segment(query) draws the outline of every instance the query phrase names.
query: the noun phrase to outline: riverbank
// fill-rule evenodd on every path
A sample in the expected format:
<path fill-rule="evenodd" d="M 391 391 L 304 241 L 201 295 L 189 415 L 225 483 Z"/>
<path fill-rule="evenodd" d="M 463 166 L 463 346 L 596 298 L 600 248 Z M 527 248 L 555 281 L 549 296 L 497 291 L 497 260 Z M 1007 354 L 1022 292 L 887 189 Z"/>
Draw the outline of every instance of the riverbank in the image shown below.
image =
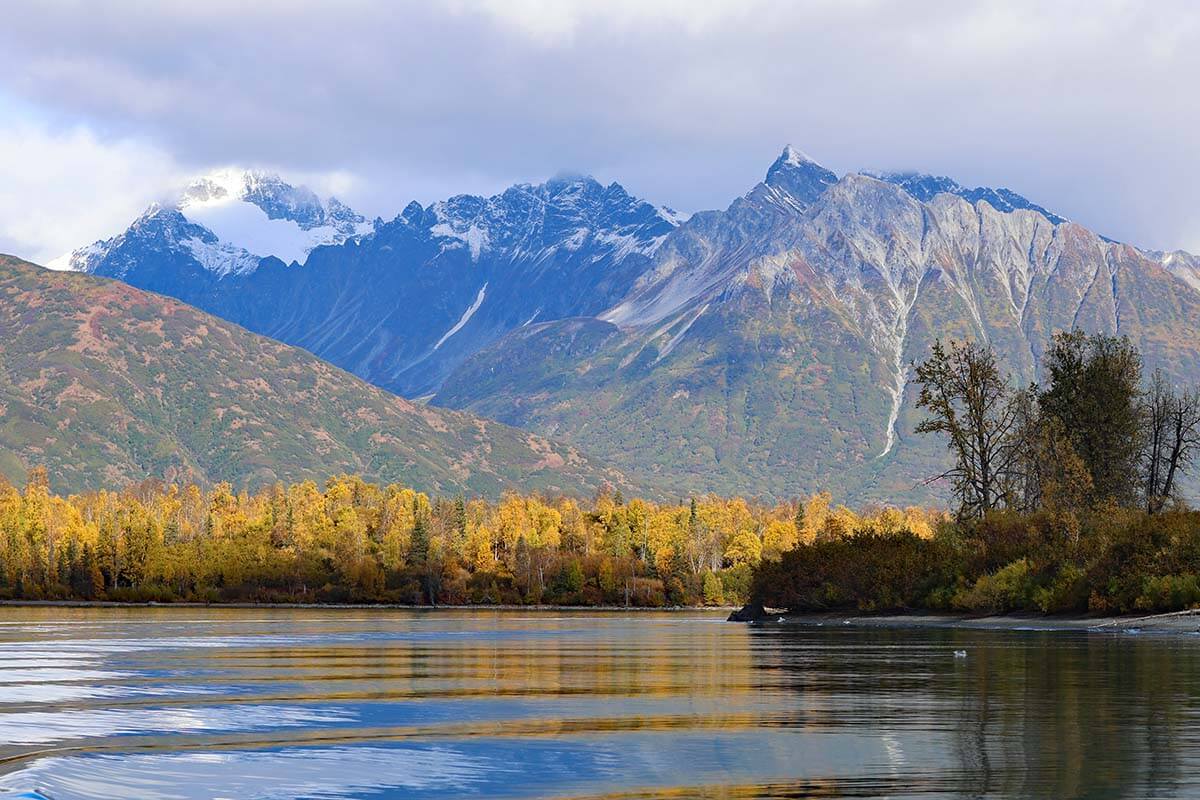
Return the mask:
<path fill-rule="evenodd" d="M 596 606 L 570 605 L 467 604 L 461 605 L 445 605 L 322 603 L 188 602 L 143 602 L 67 600 L 0 600 L 0 607 L 27 608 L 31 607 L 88 608 L 174 608 L 193 609 L 200 608 L 219 609 L 223 608 L 238 609 L 394 610 L 439 612 L 456 611 L 604 612 L 609 613 L 639 612 L 689 612 L 706 611 L 727 613 L 736 610 L 736 606 L 677 606 L 655 607 L 604 605 Z"/>
<path fill-rule="evenodd" d="M 1122 633 L 1151 632 L 1200 634 L 1200 609 L 1148 615 L 1108 616 L 1002 615 L 986 616 L 934 613 L 920 613 L 865 615 L 828 613 L 792 614 L 782 613 L 754 623 L 770 625 L 792 625 L 818 627 L 838 626 L 888 628 L 944 628 L 1027 631 L 1069 631 Z"/>

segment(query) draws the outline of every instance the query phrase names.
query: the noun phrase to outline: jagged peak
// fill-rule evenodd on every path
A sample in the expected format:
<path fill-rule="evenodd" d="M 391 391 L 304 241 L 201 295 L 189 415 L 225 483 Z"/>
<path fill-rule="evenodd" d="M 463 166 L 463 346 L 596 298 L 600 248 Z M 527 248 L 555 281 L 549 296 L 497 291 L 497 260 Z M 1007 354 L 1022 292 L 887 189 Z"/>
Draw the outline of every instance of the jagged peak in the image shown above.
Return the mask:
<path fill-rule="evenodd" d="M 795 147 L 789 143 L 784 148 L 778 159 L 791 166 L 799 166 L 805 164 L 814 164 L 821 167 L 820 164 L 803 151 Z"/>
<path fill-rule="evenodd" d="M 969 188 L 946 176 L 909 171 L 864 172 L 873 178 L 898 186 L 921 202 L 930 202 L 937 194 L 950 194 L 959 196 L 974 204 L 982 201 L 1001 212 L 1007 213 L 1018 210 L 1029 210 L 1041 214 L 1054 224 L 1065 223 L 1067 219 L 1031 201 L 1027 198 L 1007 188 L 978 186 Z"/>
<path fill-rule="evenodd" d="M 156 201 L 149 204 L 145 210 L 139 215 L 134 224 L 158 215 L 162 213 L 165 207 L 160 203 Z"/>
<path fill-rule="evenodd" d="M 782 151 L 769 168 L 767 174 L 767 180 L 770 181 L 772 174 L 792 170 L 810 170 L 834 174 L 806 153 L 790 144 L 784 147 Z"/>
<path fill-rule="evenodd" d="M 829 186 L 837 181 L 837 175 L 823 166 L 801 151 L 788 144 L 767 171 L 764 183 L 768 187 L 785 192 L 801 207 L 813 202 Z"/>

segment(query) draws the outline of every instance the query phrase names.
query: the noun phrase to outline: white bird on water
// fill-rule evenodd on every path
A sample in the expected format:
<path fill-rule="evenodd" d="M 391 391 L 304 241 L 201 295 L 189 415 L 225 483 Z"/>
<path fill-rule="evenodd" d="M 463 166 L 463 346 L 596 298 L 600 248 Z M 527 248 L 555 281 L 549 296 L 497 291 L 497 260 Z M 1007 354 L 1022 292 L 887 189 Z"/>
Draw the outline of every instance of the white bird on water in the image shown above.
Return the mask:
<path fill-rule="evenodd" d="M 954 658 L 967 658 L 967 651 L 963 650 L 954 650 Z"/>

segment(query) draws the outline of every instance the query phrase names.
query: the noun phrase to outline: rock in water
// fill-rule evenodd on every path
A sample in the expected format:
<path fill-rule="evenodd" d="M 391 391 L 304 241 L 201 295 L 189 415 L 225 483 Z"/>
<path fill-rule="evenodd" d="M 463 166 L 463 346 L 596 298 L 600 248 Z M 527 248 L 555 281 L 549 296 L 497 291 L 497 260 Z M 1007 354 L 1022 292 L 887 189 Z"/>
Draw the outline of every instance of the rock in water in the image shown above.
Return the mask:
<path fill-rule="evenodd" d="M 756 622 L 768 619 L 768 615 L 761 604 L 752 603 L 746 605 L 730 614 L 726 621 L 737 622 Z"/>

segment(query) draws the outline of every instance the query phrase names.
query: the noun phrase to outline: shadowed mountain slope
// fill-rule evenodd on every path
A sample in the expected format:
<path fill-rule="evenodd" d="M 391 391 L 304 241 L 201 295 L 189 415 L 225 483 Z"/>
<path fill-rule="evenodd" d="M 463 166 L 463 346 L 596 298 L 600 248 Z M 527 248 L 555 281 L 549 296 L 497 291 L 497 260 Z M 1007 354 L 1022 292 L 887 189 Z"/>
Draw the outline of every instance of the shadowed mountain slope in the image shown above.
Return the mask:
<path fill-rule="evenodd" d="M 19 481 L 28 466 L 46 465 L 55 489 L 71 491 L 124 485 L 150 476 L 259 486 L 276 481 L 321 480 L 335 473 L 354 472 L 380 481 L 398 481 L 431 491 L 497 494 L 506 487 L 588 494 L 607 481 L 623 485 L 622 475 L 581 455 L 574 448 L 464 413 L 426 407 L 389 394 L 305 352 L 252 333 L 176 301 L 114 281 L 81 274 L 52 272 L 8 256 L 0 256 L 0 474 Z"/>

